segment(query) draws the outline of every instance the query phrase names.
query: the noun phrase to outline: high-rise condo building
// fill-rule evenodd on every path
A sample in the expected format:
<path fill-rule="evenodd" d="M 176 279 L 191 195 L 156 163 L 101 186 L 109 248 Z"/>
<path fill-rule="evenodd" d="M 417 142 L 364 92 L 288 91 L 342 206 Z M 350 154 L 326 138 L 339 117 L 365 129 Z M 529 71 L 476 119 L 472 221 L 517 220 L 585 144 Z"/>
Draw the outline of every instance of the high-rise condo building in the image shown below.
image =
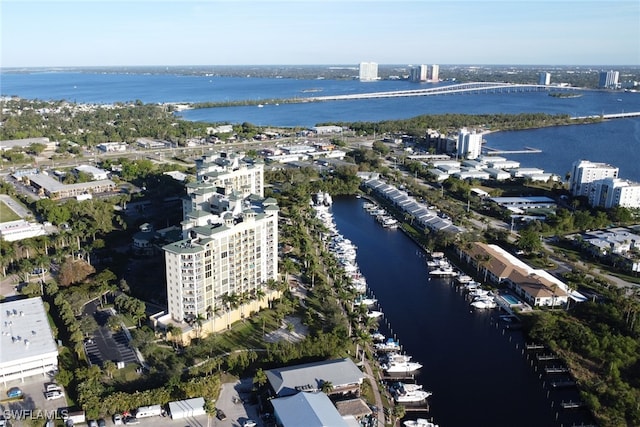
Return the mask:
<path fill-rule="evenodd" d="M 462 128 L 458 133 L 457 148 L 457 154 L 459 158 L 468 159 L 475 159 L 480 156 L 482 144 L 482 134 L 474 132 L 469 132 L 466 128 Z"/>
<path fill-rule="evenodd" d="M 278 208 L 276 200 L 271 198 L 264 199 L 262 186 L 263 174 L 262 164 L 248 164 L 239 157 L 223 154 L 219 156 L 205 156 L 196 162 L 198 182 L 186 185 L 187 195 L 183 201 L 182 240 L 164 246 L 168 307 L 170 321 L 186 329 L 195 328 L 206 334 L 226 328 L 232 323 L 266 306 L 268 296 L 275 292 L 266 285 L 277 279 L 278 253 Z"/>
<path fill-rule="evenodd" d="M 640 183 L 633 182 L 617 178 L 611 177 L 599 180 L 593 182 L 594 190 L 589 198 L 590 205 L 600 207 L 607 209 L 617 207 L 631 208 L 633 209 L 640 208 Z"/>
<path fill-rule="evenodd" d="M 434 65 L 431 66 L 431 67 L 428 74 L 428 81 L 434 82 L 438 82 L 439 80 L 439 65 Z"/>
<path fill-rule="evenodd" d="M 547 72 L 541 72 L 539 76 L 539 85 L 550 85 L 551 81 L 551 74 Z"/>
<path fill-rule="evenodd" d="M 599 77 L 599 88 L 605 88 L 614 89 L 618 87 L 619 81 L 618 83 L 619 77 L 619 72 L 611 70 L 606 72 L 600 72 Z"/>
<path fill-rule="evenodd" d="M 420 66 L 412 67 L 411 69 L 410 76 L 410 80 L 413 82 L 426 82 L 428 78 L 428 66 L 426 65 L 418 65 Z"/>
<path fill-rule="evenodd" d="M 590 198 L 594 197 L 591 194 L 595 189 L 593 182 L 607 178 L 618 178 L 619 168 L 603 163 L 596 163 L 585 160 L 580 160 L 573 163 L 569 184 L 569 188 L 573 196 L 584 196 Z"/>
<path fill-rule="evenodd" d="M 373 81 L 378 80 L 378 64 L 373 62 L 361 62 L 359 66 L 359 79 L 362 81 Z"/>

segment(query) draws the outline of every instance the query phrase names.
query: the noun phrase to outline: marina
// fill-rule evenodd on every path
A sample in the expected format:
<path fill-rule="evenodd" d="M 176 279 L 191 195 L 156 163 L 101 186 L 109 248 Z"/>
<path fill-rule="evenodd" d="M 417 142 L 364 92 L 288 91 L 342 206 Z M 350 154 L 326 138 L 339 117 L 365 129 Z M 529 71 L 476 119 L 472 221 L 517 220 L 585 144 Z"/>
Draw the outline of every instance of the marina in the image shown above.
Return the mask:
<path fill-rule="evenodd" d="M 369 330 L 370 335 L 373 342 L 372 347 L 377 356 L 377 362 L 382 373 L 380 380 L 387 384 L 391 400 L 397 404 L 403 405 L 407 411 L 423 413 L 428 411 L 429 407 L 427 400 L 433 393 L 422 389 L 422 385 L 415 382 L 415 376 L 424 365 L 413 360 L 411 356 L 404 353 L 403 348 L 395 336 L 387 338 L 384 334 L 377 330 Z M 339 233 L 335 223 L 330 209 L 333 203 L 330 195 L 320 192 L 313 196 L 310 203 L 316 214 L 330 232 L 326 238 L 329 243 L 328 246 L 347 274 L 357 274 L 360 279 L 360 286 L 353 287 L 359 294 L 353 301 L 354 306 L 366 307 L 366 316 L 375 319 L 383 319 L 384 315 L 377 298 L 373 296 L 367 287 L 366 280 L 362 274 L 356 261 L 357 257 L 356 245 Z M 370 202 L 364 202 L 363 206 L 368 213 L 375 217 L 377 222 L 388 228 L 389 219 L 395 220 L 382 209 Z M 391 331 L 390 325 L 387 320 L 385 326 L 387 330 Z M 381 222 L 381 217 L 386 219 Z"/>
<path fill-rule="evenodd" d="M 499 398 L 507 413 L 491 413 L 483 422 L 496 427 L 513 427 L 513 419 L 523 420 L 518 424 L 523 427 L 587 425 L 593 423 L 584 408 L 563 411 L 559 402 L 580 399 L 575 387 L 553 387 L 550 382 L 569 380 L 566 374 L 545 374 L 543 368 L 550 363 L 536 360 L 536 354 L 549 354 L 549 350 L 536 343 L 526 343 L 518 329 L 520 324 L 516 314 L 504 310 L 502 305 L 493 309 L 477 309 L 472 307 L 468 293 L 475 288 L 490 292 L 472 277 L 453 266 L 460 274 L 456 277 L 431 277 L 427 263 L 435 257 L 446 261 L 445 253 L 416 251 L 414 243 L 403 233 L 387 233 L 362 206 L 366 199 L 346 198 L 335 199 L 332 209 L 338 229 L 358 246 L 358 263 L 367 279 L 369 296 L 384 305 L 384 315 L 379 324 L 379 334 L 393 337 L 402 336 L 401 351 L 424 366 L 415 372 L 391 374 L 384 372 L 380 379 L 385 383 L 399 382 L 424 385 L 423 389 L 433 392 L 423 407 L 408 407 L 406 421 L 415 421 L 420 418 L 446 426 L 474 425 L 478 420 L 470 414 L 480 413 Z M 489 396 L 482 391 L 482 383 L 501 383 L 509 393 L 498 390 Z M 494 292 L 494 299 L 502 301 L 506 308 L 516 301 Z M 472 367 L 483 365 L 481 370 Z M 445 321 L 447 328 L 440 327 Z M 532 415 L 523 418 L 524 413 Z"/>

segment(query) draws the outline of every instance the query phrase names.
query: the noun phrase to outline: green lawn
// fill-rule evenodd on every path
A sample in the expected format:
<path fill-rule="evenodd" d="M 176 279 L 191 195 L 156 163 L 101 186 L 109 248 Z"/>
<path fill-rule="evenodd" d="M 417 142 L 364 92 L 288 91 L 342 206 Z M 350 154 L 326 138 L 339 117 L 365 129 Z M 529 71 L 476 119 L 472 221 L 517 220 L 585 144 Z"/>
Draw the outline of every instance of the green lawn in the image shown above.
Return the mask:
<path fill-rule="evenodd" d="M 4 202 L 0 201 L 0 223 L 4 222 L 15 221 L 13 220 L 18 220 L 21 218 L 14 211 L 7 206 Z"/>

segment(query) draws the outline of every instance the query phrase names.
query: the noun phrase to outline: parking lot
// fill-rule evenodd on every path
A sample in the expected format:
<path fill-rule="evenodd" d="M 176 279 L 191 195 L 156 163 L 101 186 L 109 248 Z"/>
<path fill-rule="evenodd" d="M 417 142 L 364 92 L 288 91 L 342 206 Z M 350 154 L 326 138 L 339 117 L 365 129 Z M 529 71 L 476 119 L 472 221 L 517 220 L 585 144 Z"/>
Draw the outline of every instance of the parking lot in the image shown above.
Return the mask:
<path fill-rule="evenodd" d="M 209 418 L 205 415 L 177 420 L 173 420 L 169 417 L 155 417 L 143 418 L 139 420 L 139 427 L 160 425 L 187 427 L 242 427 L 246 420 L 255 420 L 257 427 L 266 427 L 260 416 L 257 402 L 251 402 L 252 379 L 248 378 L 234 383 L 222 383 L 221 392 L 216 407 L 224 411 L 226 419 L 220 420 L 215 417 Z M 38 376 L 26 379 L 24 383 L 19 381 L 12 381 L 0 386 L 0 412 L 11 411 L 32 411 L 34 418 L 38 413 L 38 409 L 46 414 L 50 414 L 62 408 L 67 408 L 66 396 L 53 400 L 45 400 L 45 384 L 52 382 L 50 377 Z M 19 387 L 23 393 L 23 399 L 7 402 L 7 390 L 13 387 Z M 10 426 L 35 425 L 31 421 L 21 422 L 20 420 L 10 419 Z M 111 417 L 106 417 L 107 425 L 113 425 Z M 42 425 L 44 425 L 44 416 L 41 416 Z"/>
<path fill-rule="evenodd" d="M 42 425 L 44 425 L 44 418 L 45 414 L 51 414 L 60 408 L 66 407 L 67 405 L 65 396 L 52 400 L 46 400 L 45 395 L 45 384 L 52 382 L 52 378 L 48 376 L 37 376 L 26 379 L 22 382 L 18 380 L 9 382 L 0 385 L 0 412 L 5 413 L 8 411 L 15 413 L 22 411 L 23 416 L 29 417 L 40 418 L 43 420 Z M 18 400 L 7 401 L 7 390 L 13 387 L 19 387 L 22 392 L 22 399 Z M 10 426 L 33 425 L 31 421 L 25 422 L 10 419 Z"/>
<path fill-rule="evenodd" d="M 234 383 L 223 383 L 218 401 L 216 403 L 216 408 L 222 409 L 226 416 L 226 420 L 213 419 L 212 427 L 242 427 L 245 421 L 250 419 L 256 422 L 258 427 L 265 427 L 259 415 L 259 408 L 257 403 L 250 403 L 250 399 L 252 386 L 252 379 L 248 378 Z M 244 403 L 239 400 L 238 399 L 244 400 Z M 238 403 L 233 403 L 235 399 Z"/>

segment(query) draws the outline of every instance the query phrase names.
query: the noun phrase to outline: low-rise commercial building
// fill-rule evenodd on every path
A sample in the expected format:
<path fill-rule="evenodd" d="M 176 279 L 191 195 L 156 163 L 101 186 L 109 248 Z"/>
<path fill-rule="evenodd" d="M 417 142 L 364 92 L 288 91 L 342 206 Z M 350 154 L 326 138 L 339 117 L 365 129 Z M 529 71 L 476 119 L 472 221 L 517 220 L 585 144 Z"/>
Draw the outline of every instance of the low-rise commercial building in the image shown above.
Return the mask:
<path fill-rule="evenodd" d="M 37 174 L 27 176 L 30 185 L 34 186 L 39 193 L 52 199 L 58 199 L 75 197 L 79 195 L 111 192 L 115 191 L 117 187 L 116 183 L 110 180 L 102 180 L 83 183 L 68 184 L 64 184 L 44 174 Z"/>
<path fill-rule="evenodd" d="M 52 371 L 56 371 L 58 367 L 58 351 L 41 297 L 31 298 L 4 302 L 0 303 L 0 380 L 6 385 L 8 381 L 21 380 L 35 375 L 45 376 Z"/>

